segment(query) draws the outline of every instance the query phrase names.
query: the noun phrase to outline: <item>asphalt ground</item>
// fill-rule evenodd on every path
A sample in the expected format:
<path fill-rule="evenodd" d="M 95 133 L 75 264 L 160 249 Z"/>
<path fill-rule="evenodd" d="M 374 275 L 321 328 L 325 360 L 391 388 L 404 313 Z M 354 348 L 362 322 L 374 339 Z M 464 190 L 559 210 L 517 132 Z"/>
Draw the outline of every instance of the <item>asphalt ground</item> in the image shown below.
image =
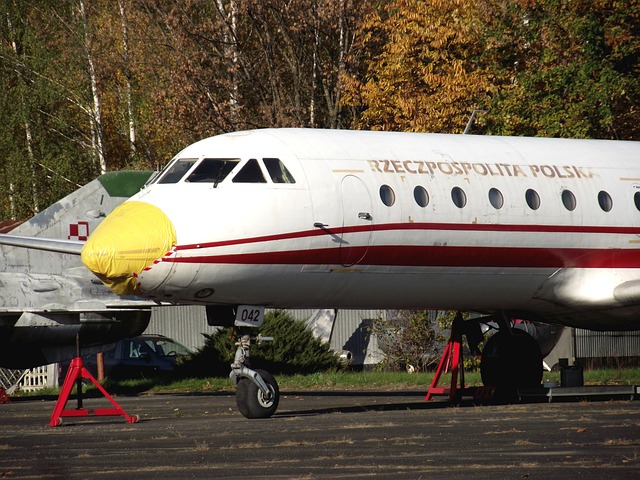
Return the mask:
<path fill-rule="evenodd" d="M 55 401 L 38 399 L 13 399 L 11 404 L 0 405 L 0 479 L 140 478 L 171 479 L 193 478 L 250 479 L 332 479 L 336 478 L 431 479 L 635 479 L 640 478 L 640 401 L 622 400 L 478 406 L 468 402 L 454 408 L 444 401 L 424 402 L 424 392 L 283 392 L 279 409 L 273 419 L 247 420 L 237 412 L 233 395 L 213 394 L 185 395 L 154 395 L 116 398 L 127 413 L 139 415 L 141 421 L 131 425 L 121 417 L 66 418 L 60 427 L 48 427 Z M 110 406 L 102 399 L 84 399 L 85 408 Z M 67 408 L 76 407 L 72 399 Z"/>

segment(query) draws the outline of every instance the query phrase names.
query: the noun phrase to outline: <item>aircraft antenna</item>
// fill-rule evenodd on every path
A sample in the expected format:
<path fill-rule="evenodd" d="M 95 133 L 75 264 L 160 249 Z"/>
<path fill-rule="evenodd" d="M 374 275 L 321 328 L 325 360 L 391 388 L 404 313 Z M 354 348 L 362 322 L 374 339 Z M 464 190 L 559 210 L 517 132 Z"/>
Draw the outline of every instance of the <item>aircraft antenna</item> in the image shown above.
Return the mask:
<path fill-rule="evenodd" d="M 473 125 L 475 120 L 476 114 L 481 113 L 485 113 L 488 111 L 486 110 L 481 110 L 475 109 L 477 110 L 473 110 L 471 115 L 465 128 L 463 132 L 463 134 L 468 134 L 471 129 Z"/>

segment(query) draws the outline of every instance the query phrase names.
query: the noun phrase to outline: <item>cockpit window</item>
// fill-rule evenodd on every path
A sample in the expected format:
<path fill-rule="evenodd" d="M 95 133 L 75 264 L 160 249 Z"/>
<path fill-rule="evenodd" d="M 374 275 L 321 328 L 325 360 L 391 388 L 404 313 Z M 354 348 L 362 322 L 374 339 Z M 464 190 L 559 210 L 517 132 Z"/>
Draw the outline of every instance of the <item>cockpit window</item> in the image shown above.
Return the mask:
<path fill-rule="evenodd" d="M 214 186 L 223 181 L 241 160 L 236 158 L 218 159 L 213 159 L 207 158 L 202 161 L 186 179 L 187 182 L 196 183 L 214 183 Z"/>
<path fill-rule="evenodd" d="M 158 182 L 160 184 L 166 184 L 177 183 L 195 163 L 198 159 L 190 159 L 178 159 L 161 177 Z"/>
<path fill-rule="evenodd" d="M 266 183 L 266 180 L 258 163 L 257 159 L 250 159 L 235 176 L 232 181 L 235 183 Z"/>
<path fill-rule="evenodd" d="M 270 176 L 273 183 L 295 183 L 295 180 L 289 171 L 279 158 L 263 158 L 264 163 Z"/>

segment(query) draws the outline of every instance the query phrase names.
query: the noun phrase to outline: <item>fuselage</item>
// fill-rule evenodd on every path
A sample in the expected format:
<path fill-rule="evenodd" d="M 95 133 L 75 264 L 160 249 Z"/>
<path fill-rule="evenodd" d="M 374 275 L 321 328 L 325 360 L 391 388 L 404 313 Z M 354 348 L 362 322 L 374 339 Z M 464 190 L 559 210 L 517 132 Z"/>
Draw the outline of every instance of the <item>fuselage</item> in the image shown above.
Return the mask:
<path fill-rule="evenodd" d="M 133 274 L 132 293 L 160 301 L 196 304 L 245 304 L 295 308 L 435 308 L 508 313 L 525 318 L 598 329 L 635 329 L 640 327 L 640 144 L 636 142 L 296 129 L 269 129 L 220 135 L 196 143 L 183 150 L 154 181 L 129 200 L 131 207 L 150 206 L 166 218 L 160 231 L 146 226 L 131 234 L 123 227 L 105 227 L 93 234 L 85 250 L 102 249 L 89 245 L 93 237 L 108 237 L 110 248 L 137 252 L 139 263 L 122 267 Z M 102 270 L 97 273 L 117 283 L 123 274 Z M 118 251 L 108 263 L 122 263 L 125 255 Z"/>

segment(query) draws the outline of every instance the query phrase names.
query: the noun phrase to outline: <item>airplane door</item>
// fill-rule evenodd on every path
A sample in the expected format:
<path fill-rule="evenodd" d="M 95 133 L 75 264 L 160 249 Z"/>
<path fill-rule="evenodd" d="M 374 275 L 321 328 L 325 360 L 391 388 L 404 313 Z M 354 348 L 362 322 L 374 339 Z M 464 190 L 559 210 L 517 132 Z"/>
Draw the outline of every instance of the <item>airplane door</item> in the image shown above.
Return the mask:
<path fill-rule="evenodd" d="M 340 262 L 345 266 L 351 266 L 360 262 L 367 253 L 371 240 L 373 222 L 371 197 L 367 187 L 363 181 L 354 175 L 347 175 L 342 179 L 341 190 L 343 230 L 341 234 L 341 241 L 339 251 Z"/>

